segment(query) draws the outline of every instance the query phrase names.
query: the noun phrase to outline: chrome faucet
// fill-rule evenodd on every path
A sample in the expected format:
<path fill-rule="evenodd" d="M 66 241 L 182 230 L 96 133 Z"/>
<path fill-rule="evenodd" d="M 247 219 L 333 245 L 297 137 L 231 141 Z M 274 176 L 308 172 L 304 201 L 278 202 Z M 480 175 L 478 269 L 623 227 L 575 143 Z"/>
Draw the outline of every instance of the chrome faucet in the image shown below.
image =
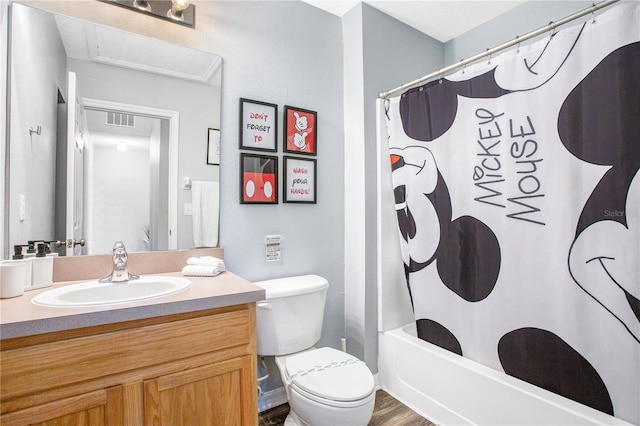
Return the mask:
<path fill-rule="evenodd" d="M 122 241 L 116 241 L 113 248 L 113 272 L 108 276 L 99 280 L 100 283 L 121 282 L 125 282 L 131 280 L 139 279 L 141 277 L 129 273 L 127 267 L 127 262 L 128 256 L 124 245 Z"/>

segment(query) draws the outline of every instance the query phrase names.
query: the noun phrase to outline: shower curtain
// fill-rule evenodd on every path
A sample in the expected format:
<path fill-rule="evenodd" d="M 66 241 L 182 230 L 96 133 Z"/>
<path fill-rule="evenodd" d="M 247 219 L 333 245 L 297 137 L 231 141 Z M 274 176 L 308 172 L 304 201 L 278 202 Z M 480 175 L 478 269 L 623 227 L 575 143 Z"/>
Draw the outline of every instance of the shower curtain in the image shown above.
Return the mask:
<path fill-rule="evenodd" d="M 640 3 L 632 2 L 613 7 L 593 19 L 550 35 L 530 45 L 517 48 L 388 100 L 385 108 L 395 201 L 403 259 L 419 337 L 453 352 L 637 425 L 640 417 Z"/>

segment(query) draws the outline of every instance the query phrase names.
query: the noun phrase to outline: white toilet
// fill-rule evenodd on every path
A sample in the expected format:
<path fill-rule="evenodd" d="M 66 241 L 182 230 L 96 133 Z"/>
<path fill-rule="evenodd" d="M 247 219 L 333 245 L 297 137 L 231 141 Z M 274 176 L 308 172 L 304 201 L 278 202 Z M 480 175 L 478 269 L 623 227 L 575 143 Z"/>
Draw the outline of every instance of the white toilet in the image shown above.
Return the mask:
<path fill-rule="evenodd" d="M 311 425 L 352 426 L 367 425 L 372 415 L 375 402 L 375 392 L 373 374 L 363 362 L 345 352 L 326 347 L 318 349 L 312 346 L 320 339 L 322 327 L 326 294 L 328 286 L 327 280 L 314 274 L 258 282 L 254 283 L 266 290 L 266 300 L 257 303 L 257 353 L 262 356 L 275 355 L 291 409 L 284 425 Z"/>

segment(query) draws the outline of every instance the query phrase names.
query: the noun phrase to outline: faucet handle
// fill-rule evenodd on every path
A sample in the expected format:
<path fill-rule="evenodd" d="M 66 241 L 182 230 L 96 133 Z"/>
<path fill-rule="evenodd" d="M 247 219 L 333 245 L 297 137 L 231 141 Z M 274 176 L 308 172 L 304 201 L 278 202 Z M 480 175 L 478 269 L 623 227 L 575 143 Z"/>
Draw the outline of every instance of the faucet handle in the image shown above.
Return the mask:
<path fill-rule="evenodd" d="M 113 250 L 114 251 L 120 249 L 124 250 L 126 253 L 126 249 L 124 243 L 121 241 L 117 241 L 114 243 Z"/>
<path fill-rule="evenodd" d="M 128 256 L 126 249 L 122 241 L 116 241 L 114 245 L 112 255 L 114 271 L 123 271 L 127 272 L 127 268 Z"/>
<path fill-rule="evenodd" d="M 122 241 L 115 241 L 112 254 L 113 268 L 111 275 L 98 281 L 102 283 L 109 282 L 122 282 L 136 279 L 140 279 L 138 275 L 129 274 L 127 265 L 128 257 L 126 249 Z"/>

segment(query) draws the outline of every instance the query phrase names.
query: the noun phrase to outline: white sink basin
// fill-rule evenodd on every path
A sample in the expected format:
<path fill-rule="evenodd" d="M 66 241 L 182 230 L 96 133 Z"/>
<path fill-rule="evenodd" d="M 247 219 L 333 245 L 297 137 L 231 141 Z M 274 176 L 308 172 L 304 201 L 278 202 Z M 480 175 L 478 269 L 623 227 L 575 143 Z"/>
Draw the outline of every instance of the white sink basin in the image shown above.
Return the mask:
<path fill-rule="evenodd" d="M 96 280 L 51 289 L 35 296 L 32 300 L 35 305 L 60 307 L 81 307 L 116 304 L 169 295 L 185 290 L 191 285 L 191 281 L 184 278 L 163 276 L 148 276 L 126 282 L 114 283 L 100 283 Z"/>

